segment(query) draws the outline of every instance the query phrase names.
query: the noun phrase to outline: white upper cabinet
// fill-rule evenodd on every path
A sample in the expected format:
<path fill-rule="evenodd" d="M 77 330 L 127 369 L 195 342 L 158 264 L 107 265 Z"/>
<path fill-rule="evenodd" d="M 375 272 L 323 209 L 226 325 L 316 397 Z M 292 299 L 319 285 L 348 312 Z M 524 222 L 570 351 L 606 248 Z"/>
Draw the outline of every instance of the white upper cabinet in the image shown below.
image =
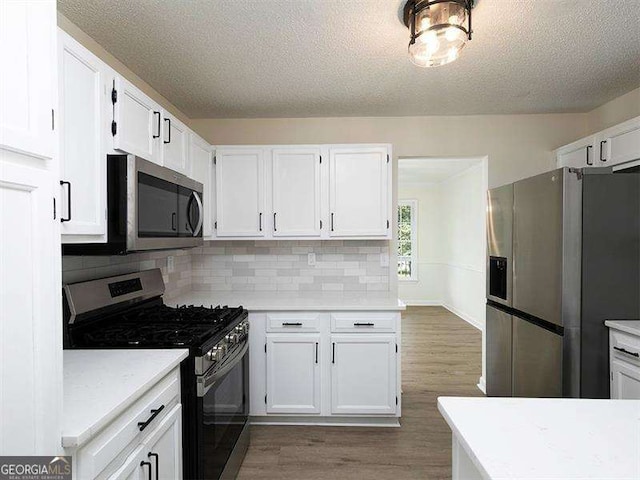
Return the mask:
<path fill-rule="evenodd" d="M 203 199 L 202 197 L 204 211 L 203 234 L 205 238 L 211 236 L 213 231 L 213 222 L 212 207 L 213 209 L 212 198 L 213 166 L 212 147 L 193 132 L 189 134 L 189 156 L 191 168 L 191 178 L 203 184 Z"/>
<path fill-rule="evenodd" d="M 315 335 L 292 333 L 294 334 L 267 335 L 267 346 L 266 350 L 267 368 L 266 384 L 267 388 L 266 407 L 267 413 L 295 414 L 320 414 L 320 362 L 319 353 L 320 333 Z"/>
<path fill-rule="evenodd" d="M 580 168 L 595 165 L 597 161 L 593 147 L 593 137 L 589 137 L 573 143 L 558 150 L 556 154 L 558 166 L 561 167 L 565 167 Z"/>
<path fill-rule="evenodd" d="M 397 340 L 395 335 L 369 334 L 331 335 L 332 348 L 331 371 L 331 414 L 395 414 L 397 407 L 396 375 L 397 371 L 396 358 L 396 344 Z"/>
<path fill-rule="evenodd" d="M 180 121 L 168 112 L 163 111 L 163 133 L 162 137 L 163 147 L 163 166 L 184 174 L 189 174 L 189 129 Z"/>
<path fill-rule="evenodd" d="M 273 235 L 280 237 L 302 236 L 317 237 L 321 235 L 321 158 L 320 149 L 316 147 L 308 148 L 276 148 L 272 150 L 272 201 L 273 210 L 272 221 Z"/>
<path fill-rule="evenodd" d="M 99 236 L 106 234 L 106 150 L 104 141 L 107 131 L 106 112 L 110 106 L 109 69 L 103 62 L 63 31 L 58 30 L 59 92 L 60 114 L 60 156 L 61 178 L 64 182 L 61 209 L 63 242 L 74 241 L 68 236 L 83 235 Z"/>
<path fill-rule="evenodd" d="M 386 237 L 391 238 L 390 229 L 391 190 L 389 185 L 390 171 L 390 156 L 387 147 L 330 147 L 330 210 L 329 229 L 331 237 Z"/>
<path fill-rule="evenodd" d="M 12 1 L 2 0 L 0 4 L 0 63 L 2 70 L 0 74 L 0 147 L 27 154 L 37 158 L 52 158 L 56 147 L 54 131 L 54 112 L 57 107 L 54 91 L 56 78 L 55 73 L 56 44 L 55 39 L 55 6 L 49 1 Z"/>
<path fill-rule="evenodd" d="M 218 237 L 264 237 L 266 230 L 266 223 L 264 203 L 265 178 L 264 157 L 264 150 L 260 148 L 238 148 L 227 147 L 217 149 L 215 167 L 216 189 L 216 220 L 217 224 L 216 233 Z"/>
<path fill-rule="evenodd" d="M 162 166 L 162 139 L 164 131 L 162 119 L 163 113 L 161 107 L 122 77 L 116 77 L 114 81 L 115 96 L 114 113 L 114 123 L 112 127 L 113 140 L 113 147 L 118 150 L 135 155 L 158 164 Z"/>
<path fill-rule="evenodd" d="M 636 160 L 640 160 L 640 117 L 637 117 L 604 131 L 599 134 L 597 139 L 600 155 L 599 161 L 603 166 L 610 165 L 612 166 Z"/>

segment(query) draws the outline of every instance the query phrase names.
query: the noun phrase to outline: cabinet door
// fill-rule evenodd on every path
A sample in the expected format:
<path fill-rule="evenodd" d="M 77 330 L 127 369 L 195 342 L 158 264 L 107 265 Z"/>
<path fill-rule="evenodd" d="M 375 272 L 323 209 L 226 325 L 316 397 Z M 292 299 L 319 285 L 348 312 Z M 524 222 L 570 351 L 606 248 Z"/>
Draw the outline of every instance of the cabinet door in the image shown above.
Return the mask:
<path fill-rule="evenodd" d="M 117 98 L 114 108 L 114 120 L 116 124 L 116 133 L 113 137 L 114 148 L 140 157 L 162 166 L 162 111 L 160 107 L 143 93 L 121 77 L 115 77 L 114 86 L 117 93 Z"/>
<path fill-rule="evenodd" d="M 272 153 L 272 184 L 273 206 L 273 236 L 320 236 L 320 196 L 321 192 L 320 165 L 320 150 L 316 148 L 291 148 L 289 149 L 274 149 Z"/>
<path fill-rule="evenodd" d="M 53 118 L 56 107 L 55 84 L 56 80 L 55 71 L 55 28 L 56 16 L 55 1 L 1 1 L 0 6 L 0 63 L 2 70 L 0 77 L 0 147 L 27 154 L 37 158 L 53 158 L 55 146 Z"/>
<path fill-rule="evenodd" d="M 599 140 L 599 148 L 601 148 L 601 165 L 606 166 L 611 166 L 631 161 L 640 159 L 640 116 L 610 129 L 603 133 Z"/>
<path fill-rule="evenodd" d="M 640 367 L 615 359 L 611 359 L 611 399 L 631 399 L 640 400 Z"/>
<path fill-rule="evenodd" d="M 149 436 L 145 443 L 147 460 L 152 463 L 153 478 L 157 480 L 178 480 L 182 479 L 182 426 L 181 422 L 182 416 L 181 405 L 177 405 L 163 420 L 156 429 Z"/>
<path fill-rule="evenodd" d="M 296 414 L 315 414 L 320 413 L 320 366 L 319 349 L 320 335 L 288 334 L 290 335 L 267 335 L 267 413 Z"/>
<path fill-rule="evenodd" d="M 264 200 L 264 161 L 262 149 L 240 148 L 236 149 L 225 148 L 217 149 L 215 166 L 216 186 L 216 207 L 217 237 L 261 237 L 265 235 Z"/>
<path fill-rule="evenodd" d="M 189 174 L 189 129 L 172 115 L 165 111 L 163 113 L 163 162 L 164 166 L 184 174 Z"/>
<path fill-rule="evenodd" d="M 121 467 L 108 477 L 108 480 L 147 480 L 154 477 L 151 476 L 152 460 L 147 457 L 147 450 L 144 445 L 140 445 L 125 461 Z"/>
<path fill-rule="evenodd" d="M 390 231 L 389 192 L 390 194 L 388 152 L 387 147 L 330 148 L 330 235 L 334 237 L 347 236 L 387 236 Z"/>
<path fill-rule="evenodd" d="M 594 165 L 596 161 L 594 157 L 593 145 L 589 143 L 574 146 L 565 150 L 558 151 L 557 156 L 557 161 L 558 167 L 567 167 L 580 168 Z"/>
<path fill-rule="evenodd" d="M 212 147 L 199 137 L 192 132 L 190 134 L 189 154 L 191 170 L 191 177 L 195 180 L 203 184 L 203 206 L 204 210 L 203 231 L 204 238 L 212 236 L 213 231 L 213 225 L 214 221 L 212 198 L 213 166 Z"/>
<path fill-rule="evenodd" d="M 103 143 L 104 116 L 108 100 L 107 96 L 108 70 L 105 64 L 66 33 L 58 30 L 59 54 L 60 134 L 60 153 L 61 179 L 70 183 L 64 187 L 62 197 L 61 212 L 71 219 L 61 224 L 62 235 L 102 235 L 106 233 L 106 152 Z"/>
<path fill-rule="evenodd" d="M 331 338 L 332 343 L 331 374 L 331 397 L 332 401 L 331 410 L 332 414 L 395 414 L 397 403 L 396 376 L 396 337 L 391 335 L 369 334 L 349 334 L 339 336 L 334 334 Z"/>

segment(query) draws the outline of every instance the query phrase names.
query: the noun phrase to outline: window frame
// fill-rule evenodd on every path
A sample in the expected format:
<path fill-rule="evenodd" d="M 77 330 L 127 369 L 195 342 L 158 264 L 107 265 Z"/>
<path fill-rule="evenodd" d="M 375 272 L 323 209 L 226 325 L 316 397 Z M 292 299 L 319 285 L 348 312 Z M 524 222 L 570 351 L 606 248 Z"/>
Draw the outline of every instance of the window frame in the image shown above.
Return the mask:
<path fill-rule="evenodd" d="M 398 274 L 398 282 L 419 282 L 418 271 L 418 207 L 418 200 L 414 199 L 404 199 L 397 202 L 396 215 L 398 215 L 398 209 L 402 206 L 409 206 L 411 211 L 411 234 L 410 238 L 411 248 L 411 256 L 407 257 L 402 257 L 397 254 L 396 271 L 397 273 L 399 258 L 409 258 L 411 262 L 411 275 L 408 277 L 403 277 Z M 398 233 L 396 231 L 398 246 L 400 241 Z M 399 221 L 398 223 L 398 231 L 399 229 Z"/>

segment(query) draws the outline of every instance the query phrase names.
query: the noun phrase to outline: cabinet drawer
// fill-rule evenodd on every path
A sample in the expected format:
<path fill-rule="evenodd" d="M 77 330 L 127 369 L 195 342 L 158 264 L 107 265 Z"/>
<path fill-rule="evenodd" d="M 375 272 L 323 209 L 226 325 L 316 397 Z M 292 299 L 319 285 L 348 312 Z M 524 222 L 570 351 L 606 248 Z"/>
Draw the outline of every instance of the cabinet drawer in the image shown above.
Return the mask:
<path fill-rule="evenodd" d="M 348 332 L 366 333 L 369 332 L 395 332 L 396 328 L 396 324 L 397 314 L 389 312 L 345 312 L 343 313 L 335 313 L 331 315 L 331 331 L 343 333 Z"/>
<path fill-rule="evenodd" d="M 612 357 L 620 359 L 635 364 L 640 365 L 640 337 L 633 336 L 619 331 L 611 330 L 610 341 L 610 346 Z"/>
<path fill-rule="evenodd" d="M 267 332 L 318 332 L 320 328 L 320 314 L 316 313 L 301 312 L 299 313 L 281 313 L 267 314 L 266 328 Z"/>
<path fill-rule="evenodd" d="M 176 405 L 180 403 L 180 387 L 179 370 L 175 369 L 108 425 L 85 446 L 80 449 L 77 454 L 77 465 L 78 473 L 77 478 L 95 478 L 116 458 L 120 456 L 127 447 L 134 447 L 144 439 Z M 139 423 L 147 422 L 153 414 L 152 410 L 161 409 L 142 431 Z"/>

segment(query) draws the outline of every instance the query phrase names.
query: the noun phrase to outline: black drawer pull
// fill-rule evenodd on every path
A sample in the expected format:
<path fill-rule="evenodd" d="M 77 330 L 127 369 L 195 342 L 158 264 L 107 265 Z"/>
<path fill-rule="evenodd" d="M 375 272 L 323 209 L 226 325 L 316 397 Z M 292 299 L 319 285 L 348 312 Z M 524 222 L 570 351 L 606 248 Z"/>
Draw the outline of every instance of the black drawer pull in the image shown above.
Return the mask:
<path fill-rule="evenodd" d="M 603 154 L 604 146 L 607 142 L 607 140 L 604 140 L 600 142 L 600 160 L 601 162 L 605 162 L 608 160 L 605 158 L 603 158 Z"/>
<path fill-rule="evenodd" d="M 302 326 L 302 323 L 298 322 L 283 322 L 282 325 L 283 327 L 288 326 Z"/>
<path fill-rule="evenodd" d="M 318 364 L 318 342 L 316 342 L 315 345 L 315 363 Z"/>
<path fill-rule="evenodd" d="M 373 323 L 361 323 L 355 322 L 353 325 L 356 327 L 362 326 L 371 327 L 376 325 Z"/>
<path fill-rule="evenodd" d="M 640 353 L 636 352 L 632 352 L 627 350 L 623 348 L 613 346 L 614 350 L 620 351 L 621 352 L 632 356 L 638 358 L 640 358 Z"/>
<path fill-rule="evenodd" d="M 167 118 L 165 118 L 164 121 L 169 123 L 168 124 L 169 130 L 168 129 L 169 134 L 168 136 L 168 140 L 164 140 L 163 138 L 163 143 L 166 144 L 170 144 L 171 142 L 171 119 Z"/>
<path fill-rule="evenodd" d="M 153 111 L 153 115 L 157 115 L 157 128 L 158 132 L 156 136 L 156 134 L 152 134 L 152 138 L 160 138 L 161 134 L 161 112 L 157 111 Z"/>
<path fill-rule="evenodd" d="M 148 453 L 148 457 L 149 459 L 153 458 L 155 459 L 156 475 L 156 480 L 159 480 L 159 455 L 156 453 L 150 452 Z"/>
<path fill-rule="evenodd" d="M 142 461 L 140 463 L 140 467 L 143 467 L 148 466 L 149 470 L 148 471 L 148 480 L 152 480 L 151 464 L 150 462 Z"/>
<path fill-rule="evenodd" d="M 165 405 L 161 405 L 158 409 L 153 409 L 150 411 L 152 415 L 144 422 L 138 422 L 138 427 L 140 431 L 143 431 L 157 416 L 165 407 Z"/>
<path fill-rule="evenodd" d="M 593 161 L 590 161 L 590 157 L 589 152 L 590 154 L 590 149 L 592 149 L 592 145 L 588 145 L 586 148 L 586 161 L 587 165 L 591 166 L 593 165 Z"/>
<path fill-rule="evenodd" d="M 66 218 L 61 216 L 60 221 L 64 223 L 65 222 L 67 222 L 71 220 L 72 213 L 71 208 L 71 183 L 68 181 L 62 181 L 61 179 L 60 184 L 62 186 L 67 185 L 68 190 L 67 191 L 67 197 L 68 215 Z"/>

